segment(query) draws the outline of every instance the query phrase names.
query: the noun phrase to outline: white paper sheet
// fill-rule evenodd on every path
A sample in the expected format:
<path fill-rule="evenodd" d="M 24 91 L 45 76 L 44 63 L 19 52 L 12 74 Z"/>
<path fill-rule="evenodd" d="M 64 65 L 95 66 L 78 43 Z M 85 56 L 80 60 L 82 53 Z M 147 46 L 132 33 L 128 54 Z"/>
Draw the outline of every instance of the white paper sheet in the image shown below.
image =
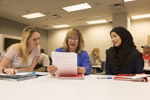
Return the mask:
<path fill-rule="evenodd" d="M 53 65 L 55 65 L 58 69 L 55 74 L 58 75 L 77 75 L 77 54 L 76 53 L 66 52 L 52 52 L 52 59 Z"/>

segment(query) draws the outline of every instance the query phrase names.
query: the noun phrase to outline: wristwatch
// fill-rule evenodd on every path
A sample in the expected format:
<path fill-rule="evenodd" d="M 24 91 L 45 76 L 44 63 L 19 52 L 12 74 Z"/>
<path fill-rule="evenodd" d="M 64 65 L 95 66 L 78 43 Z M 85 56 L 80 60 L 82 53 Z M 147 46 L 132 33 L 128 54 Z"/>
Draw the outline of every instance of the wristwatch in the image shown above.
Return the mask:
<path fill-rule="evenodd" d="M 8 73 L 4 72 L 5 68 L 3 68 L 2 71 L 3 74 L 7 74 Z"/>

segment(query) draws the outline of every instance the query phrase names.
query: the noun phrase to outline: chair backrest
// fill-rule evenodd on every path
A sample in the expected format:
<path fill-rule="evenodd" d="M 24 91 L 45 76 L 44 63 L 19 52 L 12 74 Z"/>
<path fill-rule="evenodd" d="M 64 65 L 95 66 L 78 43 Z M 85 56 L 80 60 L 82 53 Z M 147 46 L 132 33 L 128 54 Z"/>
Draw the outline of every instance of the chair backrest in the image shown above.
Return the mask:
<path fill-rule="evenodd" d="M 105 67 L 106 61 L 104 60 L 100 63 L 102 64 L 101 68 L 103 69 L 103 72 L 98 75 L 105 75 L 106 74 Z"/>
<path fill-rule="evenodd" d="M 51 66 L 52 64 L 52 60 L 49 56 L 50 64 Z"/>

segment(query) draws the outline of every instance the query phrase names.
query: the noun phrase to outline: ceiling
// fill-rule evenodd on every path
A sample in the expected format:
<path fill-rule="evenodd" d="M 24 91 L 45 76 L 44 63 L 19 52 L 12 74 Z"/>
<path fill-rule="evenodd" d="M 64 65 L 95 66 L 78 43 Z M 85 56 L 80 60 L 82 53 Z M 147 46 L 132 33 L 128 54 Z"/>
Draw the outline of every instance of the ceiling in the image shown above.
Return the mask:
<path fill-rule="evenodd" d="M 0 17 L 2 17 L 22 23 L 29 25 L 32 25 L 46 30 L 55 29 L 51 26 L 66 24 L 70 25 L 71 27 L 84 26 L 89 25 L 85 22 L 88 21 L 98 20 L 105 19 L 109 22 L 112 22 L 112 14 L 116 13 L 127 12 L 128 15 L 130 16 L 135 15 L 146 14 L 150 13 L 150 0 L 136 0 L 138 1 L 124 3 L 123 0 L 0 0 Z M 78 11 L 71 12 L 67 12 L 62 9 L 62 7 L 64 7 L 78 4 L 83 3 L 85 3 L 86 2 L 93 7 L 92 8 Z M 34 12 L 39 12 L 45 14 L 46 16 L 44 17 L 32 19 L 27 19 L 20 16 L 23 15 L 31 13 L 36 13 Z M 123 3 L 124 7 L 116 6 L 117 9 L 114 9 L 110 7 L 110 5 L 117 4 L 119 3 Z"/>

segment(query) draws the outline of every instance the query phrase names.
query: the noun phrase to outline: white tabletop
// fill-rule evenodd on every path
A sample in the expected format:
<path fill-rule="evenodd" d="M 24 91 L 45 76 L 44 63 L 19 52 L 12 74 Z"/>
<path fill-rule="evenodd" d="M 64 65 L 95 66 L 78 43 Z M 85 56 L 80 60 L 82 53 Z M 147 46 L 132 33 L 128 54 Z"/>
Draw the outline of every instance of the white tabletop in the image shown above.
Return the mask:
<path fill-rule="evenodd" d="M 58 79 L 49 75 L 45 76 L 42 76 L 38 78 L 17 82 L 2 80 L 0 80 L 0 100 L 150 100 L 150 82 L 139 82 L 123 81 L 119 81 L 111 79 L 97 79 L 97 77 L 103 76 L 107 76 L 105 75 L 91 75 L 85 76 L 85 80 L 68 80 Z"/>
<path fill-rule="evenodd" d="M 101 65 L 92 65 L 92 67 L 97 68 L 101 68 Z"/>
<path fill-rule="evenodd" d="M 150 67 L 144 67 L 145 72 L 146 71 L 150 71 Z"/>

